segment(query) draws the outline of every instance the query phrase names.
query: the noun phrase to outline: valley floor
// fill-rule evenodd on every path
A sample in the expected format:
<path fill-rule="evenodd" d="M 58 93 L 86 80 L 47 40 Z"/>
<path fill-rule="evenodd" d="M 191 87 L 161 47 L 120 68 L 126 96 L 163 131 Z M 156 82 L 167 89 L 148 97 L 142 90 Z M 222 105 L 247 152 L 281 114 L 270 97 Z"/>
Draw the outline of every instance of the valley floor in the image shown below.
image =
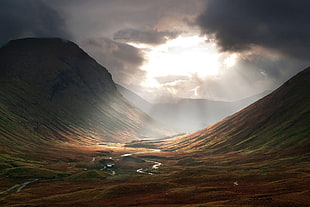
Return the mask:
<path fill-rule="evenodd" d="M 24 156 L 0 154 L 0 206 L 137 206 L 156 207 L 163 206 L 167 207 L 184 206 L 192 207 L 215 206 L 308 206 L 310 199 L 310 173 L 309 156 L 279 156 L 275 154 L 247 154 L 237 153 L 209 155 L 203 153 L 195 154 L 176 152 L 170 152 L 141 148 L 132 148 L 117 144 L 83 146 L 65 145 L 59 146 L 52 149 L 45 149 L 45 153 L 41 153 Z"/>

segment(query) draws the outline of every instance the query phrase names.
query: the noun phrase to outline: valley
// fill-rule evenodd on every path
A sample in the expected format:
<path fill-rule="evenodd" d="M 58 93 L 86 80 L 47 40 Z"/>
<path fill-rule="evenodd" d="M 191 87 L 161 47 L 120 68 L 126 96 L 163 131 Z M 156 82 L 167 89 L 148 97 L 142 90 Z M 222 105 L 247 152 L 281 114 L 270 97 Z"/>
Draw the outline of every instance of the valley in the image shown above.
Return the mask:
<path fill-rule="evenodd" d="M 272 91 L 266 91 L 262 93 L 249 97 L 240 100 L 232 101 L 217 101 L 205 99 L 178 99 L 165 102 L 154 103 L 150 103 L 145 100 L 136 94 L 127 89 L 120 85 L 116 84 L 118 91 L 127 99 L 140 109 L 162 123 L 174 129 L 180 133 L 190 133 L 195 132 L 221 120 L 226 117 L 238 111 L 252 103 L 269 94 Z"/>
<path fill-rule="evenodd" d="M 0 0 L 0 207 L 310 207 L 310 0 L 304 0 L 141 0 Z"/>
<path fill-rule="evenodd" d="M 108 71 L 93 59 L 74 43 L 57 38 L 28 38 L 12 41 L 0 49 L 0 168 L 0 206 L 118 206 L 169 207 L 240 206 L 307 206 L 310 199 L 310 127 L 310 67 L 297 74 L 271 93 L 243 109 L 207 127 L 193 133 L 180 133 L 164 125 L 139 109 L 119 93 Z"/>
<path fill-rule="evenodd" d="M 5 206 L 136 206 L 265 206 L 306 206 L 309 196 L 310 169 L 309 164 L 309 155 L 301 156 L 287 156 L 276 153 L 264 153 L 248 154 L 235 152 L 212 155 L 179 152 L 172 152 L 138 148 L 129 148 L 113 144 L 104 146 L 58 146 L 54 152 L 49 151 L 40 157 L 33 156 L 31 160 L 11 157 L 1 154 L 1 165 L 11 165 L 1 172 L 0 191 L 0 205 Z M 152 168 L 155 162 L 162 164 L 157 168 Z M 136 171 L 143 168 L 143 173 Z M 111 164 L 111 168 L 106 167 Z"/>

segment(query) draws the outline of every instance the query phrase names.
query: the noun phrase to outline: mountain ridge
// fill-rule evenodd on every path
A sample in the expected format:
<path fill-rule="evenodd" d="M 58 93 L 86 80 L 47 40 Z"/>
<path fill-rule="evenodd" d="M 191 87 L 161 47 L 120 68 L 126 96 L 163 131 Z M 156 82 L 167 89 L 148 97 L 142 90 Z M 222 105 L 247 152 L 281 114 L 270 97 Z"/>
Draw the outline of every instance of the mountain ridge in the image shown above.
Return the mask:
<path fill-rule="evenodd" d="M 2 140 L 2 144 L 9 144 L 29 142 L 29 148 L 34 143 L 43 143 L 64 141 L 69 142 L 97 143 L 102 141 L 115 142 L 123 142 L 141 137 L 164 136 L 172 132 L 135 107 L 118 93 L 110 73 L 74 43 L 57 38 L 28 38 L 11 41 L 0 49 L 0 68 L 1 80 L 0 99 L 0 133 L 7 141 Z M 20 146 L 23 148 L 28 146 Z"/>

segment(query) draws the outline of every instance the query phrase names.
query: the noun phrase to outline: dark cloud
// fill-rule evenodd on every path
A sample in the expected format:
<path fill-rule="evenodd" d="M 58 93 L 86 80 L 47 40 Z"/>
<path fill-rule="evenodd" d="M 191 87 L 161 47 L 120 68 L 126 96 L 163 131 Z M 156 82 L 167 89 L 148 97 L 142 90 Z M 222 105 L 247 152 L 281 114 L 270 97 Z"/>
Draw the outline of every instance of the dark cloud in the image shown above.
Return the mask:
<path fill-rule="evenodd" d="M 259 46 L 274 49 L 287 55 L 302 58 L 309 58 L 310 50 L 310 14 L 309 10 L 310 6 L 310 1 L 306 0 L 270 0 L 266 1 L 258 0 L 208 0 L 205 11 L 198 17 L 197 22 L 203 32 L 209 35 L 214 35 L 218 44 L 223 51 L 242 51 L 247 50 L 255 46 Z"/>
<path fill-rule="evenodd" d="M 102 0 L 65 0 L 54 0 L 48 2 L 55 8 L 62 11 L 65 15 L 70 30 L 74 35 L 75 39 L 81 40 L 87 37 L 106 37 L 113 39 L 114 34 L 118 31 L 128 28 L 132 28 L 143 31 L 171 31 L 169 32 L 181 31 L 187 28 L 187 22 L 184 20 L 193 19 L 202 10 L 203 0 L 190 0 L 190 4 L 188 0 Z"/>
<path fill-rule="evenodd" d="M 139 69 L 143 63 L 144 59 L 143 55 L 140 50 L 134 47 L 127 44 L 121 43 L 111 40 L 107 38 L 101 38 L 97 39 L 90 39 L 86 40 L 81 43 L 82 47 L 101 64 L 107 67 L 107 68 L 112 75 L 115 82 L 121 83 L 125 85 L 129 85 L 138 84 L 145 79 L 145 72 Z"/>
<path fill-rule="evenodd" d="M 50 37 L 52 36 L 66 38 L 70 38 L 70 33 L 66 30 L 64 21 L 58 12 L 46 4 L 45 1 L 35 0 L 22 1 L 16 0 L 2 0 L 0 3 L 0 45 L 1 45 L 12 39 L 15 39 L 25 37 Z"/>
<path fill-rule="evenodd" d="M 309 64 L 310 50 L 310 15 L 309 11 L 310 1 L 304 0 L 210 0 L 105 0 L 65 0 L 55 0 L 51 1 L 43 0 L 0 0 L 0 45 L 11 39 L 26 37 L 45 37 L 56 36 L 73 40 L 110 71 L 115 81 L 141 94 L 146 93 L 151 97 L 162 94 L 166 97 L 190 97 L 222 99 L 237 99 L 274 88 Z M 228 69 L 222 64 L 222 73 L 218 78 L 199 77 L 194 75 L 186 77 L 169 76 L 155 78 L 162 87 L 158 88 L 145 88 L 139 84 L 146 80 L 146 72 L 140 69 L 144 62 L 144 51 L 124 43 L 129 41 L 133 42 L 157 45 L 175 37 L 179 34 L 198 34 L 200 30 L 203 34 L 207 34 L 212 44 L 214 39 L 222 52 L 227 55 L 236 52 L 238 56 L 236 65 Z M 169 52 L 177 52 L 178 48 L 169 48 Z M 206 1 L 206 7 L 203 6 Z"/>
<path fill-rule="evenodd" d="M 164 31 L 150 30 L 141 30 L 129 28 L 127 29 L 123 29 L 119 31 L 114 34 L 114 40 L 120 40 L 128 42 L 133 42 L 149 44 L 154 45 L 162 44 L 166 42 L 167 40 L 171 39 L 176 38 L 177 34 L 177 32 Z"/>

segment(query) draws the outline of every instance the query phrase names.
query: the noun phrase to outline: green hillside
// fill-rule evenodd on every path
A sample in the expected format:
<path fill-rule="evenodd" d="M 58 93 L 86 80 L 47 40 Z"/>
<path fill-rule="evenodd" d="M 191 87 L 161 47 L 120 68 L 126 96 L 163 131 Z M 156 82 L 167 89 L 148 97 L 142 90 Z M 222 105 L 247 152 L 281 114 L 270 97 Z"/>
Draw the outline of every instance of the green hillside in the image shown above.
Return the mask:
<path fill-rule="evenodd" d="M 234 151 L 251 152 L 262 151 L 271 152 L 284 150 L 287 152 L 301 153 L 309 151 L 310 147 L 310 68 L 307 68 L 285 83 L 279 88 L 272 93 L 237 113 L 203 130 L 179 139 L 175 147 L 171 147 L 171 149 L 199 150 L 211 152 L 227 152 Z"/>
<path fill-rule="evenodd" d="M 0 92 L 0 146 L 5 150 L 9 146 L 14 146 L 11 150 L 32 148 L 43 143 L 68 142 L 92 143 L 109 142 L 123 142 L 137 139 L 141 137 L 159 137 L 167 135 L 170 131 L 136 108 L 118 93 L 111 76 L 107 70 L 93 59 L 74 43 L 58 39 L 38 39 L 30 38 L 12 41 L 0 48 L 0 81 L 1 85 Z"/>

